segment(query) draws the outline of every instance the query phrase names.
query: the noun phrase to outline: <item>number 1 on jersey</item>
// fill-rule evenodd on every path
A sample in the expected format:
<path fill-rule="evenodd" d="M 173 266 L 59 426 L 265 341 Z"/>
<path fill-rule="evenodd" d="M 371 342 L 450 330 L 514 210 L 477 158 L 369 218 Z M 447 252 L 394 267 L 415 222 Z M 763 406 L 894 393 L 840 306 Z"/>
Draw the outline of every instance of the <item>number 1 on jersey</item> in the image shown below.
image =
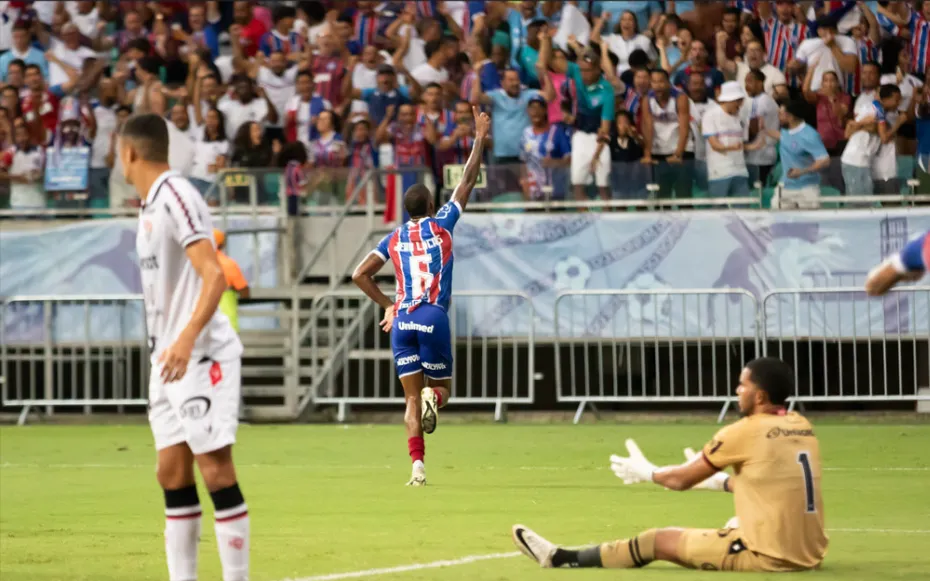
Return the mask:
<path fill-rule="evenodd" d="M 809 453 L 805 451 L 798 454 L 797 462 L 801 465 L 803 479 L 804 479 L 806 502 L 806 513 L 816 513 L 815 501 L 814 480 L 809 457 Z"/>

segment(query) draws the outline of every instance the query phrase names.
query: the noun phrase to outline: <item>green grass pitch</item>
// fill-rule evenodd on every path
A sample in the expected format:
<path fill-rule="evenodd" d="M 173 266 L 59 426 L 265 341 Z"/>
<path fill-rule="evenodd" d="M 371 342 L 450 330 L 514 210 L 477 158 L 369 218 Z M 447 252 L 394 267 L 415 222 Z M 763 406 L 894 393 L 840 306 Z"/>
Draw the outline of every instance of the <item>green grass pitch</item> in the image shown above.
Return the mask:
<path fill-rule="evenodd" d="M 609 454 L 623 451 L 623 438 L 635 437 L 648 457 L 658 463 L 681 462 L 683 447 L 703 445 L 717 427 L 711 423 L 603 423 L 591 425 L 445 425 L 427 439 L 428 487 L 418 490 L 403 486 L 410 472 L 402 426 L 242 426 L 235 460 L 252 519 L 252 580 L 279 581 L 451 560 L 456 565 L 339 578 L 371 578 L 387 581 L 432 581 L 632 578 L 650 580 L 737 578 L 741 575 L 688 571 L 661 564 L 634 571 L 542 571 L 524 557 L 511 556 L 510 525 L 521 521 L 561 544 L 575 545 L 624 537 L 646 528 L 666 526 L 721 527 L 734 513 L 728 494 L 700 491 L 676 493 L 648 485 L 625 486 L 606 468 Z M 167 579 L 163 550 L 163 499 L 154 477 L 155 456 L 146 426 L 38 426 L 0 429 L 0 578 L 4 581 L 119 581 Z M 825 463 L 823 488 L 831 545 L 822 571 L 809 574 L 824 580 L 930 580 L 930 424 L 847 424 L 826 420 L 815 424 Z M 204 521 L 200 562 L 201 580 L 220 580 L 209 499 L 201 487 Z M 463 564 L 462 557 L 506 554 Z M 776 575 L 750 574 L 744 577 L 763 580 Z"/>

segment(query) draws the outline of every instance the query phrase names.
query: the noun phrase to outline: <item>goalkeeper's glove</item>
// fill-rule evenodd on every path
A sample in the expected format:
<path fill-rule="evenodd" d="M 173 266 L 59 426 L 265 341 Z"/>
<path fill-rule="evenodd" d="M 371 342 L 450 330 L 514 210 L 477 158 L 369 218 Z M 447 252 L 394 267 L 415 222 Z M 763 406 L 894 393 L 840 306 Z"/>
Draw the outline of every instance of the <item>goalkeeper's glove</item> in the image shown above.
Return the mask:
<path fill-rule="evenodd" d="M 624 457 L 616 455 L 610 455 L 611 468 L 617 477 L 623 480 L 624 484 L 632 484 L 642 482 L 651 482 L 653 473 L 657 467 L 647 460 L 633 439 L 628 439 L 624 442 L 630 457 Z"/>
<path fill-rule="evenodd" d="M 726 491 L 725 485 L 730 476 L 723 472 L 718 472 L 693 487 L 695 489 L 705 489 L 717 491 Z M 684 455 L 689 463 L 693 461 L 701 455 L 695 452 L 692 448 L 689 447 L 684 450 Z"/>

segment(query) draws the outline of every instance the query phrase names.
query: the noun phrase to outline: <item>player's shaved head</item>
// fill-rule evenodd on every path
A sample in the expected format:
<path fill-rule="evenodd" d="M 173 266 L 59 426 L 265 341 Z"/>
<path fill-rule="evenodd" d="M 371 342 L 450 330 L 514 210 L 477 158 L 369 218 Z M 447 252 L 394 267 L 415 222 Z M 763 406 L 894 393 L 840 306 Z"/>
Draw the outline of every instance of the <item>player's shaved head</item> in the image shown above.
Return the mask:
<path fill-rule="evenodd" d="M 762 357 L 749 362 L 746 367 L 750 375 L 750 379 L 758 389 L 766 393 L 770 403 L 779 406 L 783 405 L 794 392 L 794 374 L 792 368 L 787 364 L 779 359 L 770 357 Z"/>
<path fill-rule="evenodd" d="M 169 135 L 166 121 L 160 116 L 156 114 L 143 114 L 133 116 L 126 120 L 120 133 L 120 137 L 123 142 L 123 146 L 130 146 L 138 156 L 140 160 L 153 163 L 168 163 L 169 153 Z"/>
<path fill-rule="evenodd" d="M 425 185 L 419 184 L 415 184 L 408 189 L 404 197 L 404 208 L 411 218 L 421 218 L 429 215 L 432 196 L 431 192 Z"/>

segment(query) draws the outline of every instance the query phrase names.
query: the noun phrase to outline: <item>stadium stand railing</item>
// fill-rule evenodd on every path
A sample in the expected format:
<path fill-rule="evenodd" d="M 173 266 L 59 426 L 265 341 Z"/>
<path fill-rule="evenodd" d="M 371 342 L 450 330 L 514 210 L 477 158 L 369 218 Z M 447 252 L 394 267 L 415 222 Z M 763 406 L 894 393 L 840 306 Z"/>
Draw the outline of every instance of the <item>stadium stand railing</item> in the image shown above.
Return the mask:
<path fill-rule="evenodd" d="M 761 353 L 758 332 L 758 302 L 751 292 L 736 289 L 668 290 L 592 290 L 560 292 L 555 300 L 553 318 L 557 402 L 578 403 L 574 419 L 578 423 L 587 407 L 603 402 L 656 402 L 666 400 L 681 402 L 721 402 L 721 417 L 725 414 L 743 364 Z"/>
<path fill-rule="evenodd" d="M 522 293 L 505 291 L 495 292 L 457 292 L 453 297 L 449 315 L 455 345 L 452 396 L 456 404 L 493 406 L 495 420 L 504 420 L 507 404 L 532 404 L 534 400 L 534 379 L 535 317 L 530 297 Z M 326 361 L 314 376 L 310 391 L 302 398 L 299 413 L 311 405 L 336 405 L 336 420 L 345 421 L 352 405 L 402 404 L 404 400 L 402 388 L 396 376 L 389 335 L 382 332 L 379 325 L 383 312 L 358 290 L 335 290 L 320 295 L 315 302 L 325 306 L 325 323 L 314 327 L 307 336 L 312 353 L 327 352 Z M 510 334 L 477 334 L 475 312 L 486 312 L 491 302 L 501 300 L 514 303 L 525 312 L 526 327 Z M 343 313 L 358 313 L 343 326 L 338 326 Z"/>
<path fill-rule="evenodd" d="M 930 400 L 922 388 L 930 387 L 930 322 L 921 316 L 930 309 L 930 286 L 910 286 L 895 290 L 883 299 L 870 299 L 858 288 L 795 289 L 769 292 L 760 299 L 743 289 L 614 291 L 608 290 L 564 291 L 558 295 L 550 329 L 540 326 L 541 317 L 526 294 L 515 292 L 465 292 L 454 295 L 450 316 L 455 348 L 453 395 L 458 404 L 494 406 L 496 420 L 504 419 L 508 404 L 532 405 L 543 397 L 578 404 L 574 420 L 579 421 L 586 408 L 601 403 L 636 403 L 670 405 L 716 402 L 722 404 L 720 419 L 732 405 L 740 371 L 747 361 L 759 355 L 779 356 L 794 367 L 797 381 L 791 407 L 808 402 L 896 402 Z M 58 407 L 80 407 L 85 415 L 106 407 L 121 413 L 141 409 L 146 402 L 149 367 L 141 295 L 67 297 L 11 297 L 2 304 L 2 399 L 5 407 L 20 407 L 22 423 L 32 408 L 40 407 L 50 414 Z M 278 375 L 291 379 L 282 389 L 291 405 L 277 408 L 276 419 L 297 419 L 312 406 L 335 406 L 336 420 L 345 421 L 352 406 L 400 404 L 403 400 L 390 349 L 390 337 L 379 329 L 380 311 L 358 291 L 339 289 L 318 295 L 313 302 L 328 305 L 298 355 L 302 365 L 282 365 Z M 489 330 L 476 322 L 504 303 L 526 311 L 523 324 Z M 554 366 L 556 394 L 541 393 L 537 382 Z M 310 370 L 304 360 L 309 354 L 317 359 Z M 310 380 L 300 386 L 300 373 Z"/>
<path fill-rule="evenodd" d="M 31 408 L 42 406 L 50 416 L 57 407 L 82 407 L 85 414 L 97 407 L 109 407 L 122 414 L 125 406 L 146 406 L 150 365 L 141 295 L 56 297 L 50 296 L 10 297 L 3 301 L 0 316 L 0 343 L 2 347 L 3 406 L 20 407 L 19 424 L 24 424 Z"/>

